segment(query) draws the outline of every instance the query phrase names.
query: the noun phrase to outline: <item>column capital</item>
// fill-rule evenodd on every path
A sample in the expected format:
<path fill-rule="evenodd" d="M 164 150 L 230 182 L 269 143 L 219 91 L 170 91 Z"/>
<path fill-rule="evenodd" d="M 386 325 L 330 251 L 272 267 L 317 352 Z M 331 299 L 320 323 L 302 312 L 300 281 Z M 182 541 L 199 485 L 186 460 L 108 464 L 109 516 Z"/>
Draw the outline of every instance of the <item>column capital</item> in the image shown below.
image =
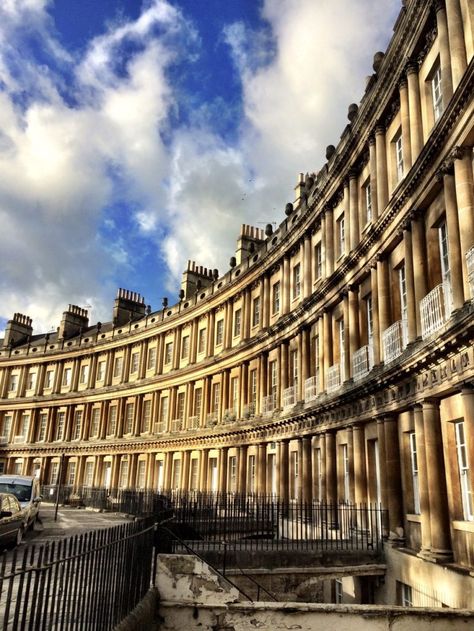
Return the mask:
<path fill-rule="evenodd" d="M 454 161 L 463 159 L 464 157 L 469 156 L 469 152 L 473 151 L 471 146 L 463 145 L 459 145 L 454 147 L 449 156 L 449 157 L 454 164 Z"/>
<path fill-rule="evenodd" d="M 439 168 L 435 173 L 435 177 L 437 181 L 442 181 L 445 176 L 454 176 L 454 161 L 451 157 L 447 157 L 441 164 Z"/>
<path fill-rule="evenodd" d="M 348 176 L 349 180 L 353 180 L 357 178 L 358 176 L 358 171 L 356 167 L 354 166 L 353 166 L 349 169 Z"/>
<path fill-rule="evenodd" d="M 408 77 L 408 75 L 418 73 L 419 69 L 419 66 L 417 61 L 413 59 L 411 59 L 407 62 L 406 67 L 406 73 Z"/>
<path fill-rule="evenodd" d="M 372 132 L 369 136 L 368 141 L 369 146 L 373 147 L 374 145 L 375 147 L 375 136 Z"/>
<path fill-rule="evenodd" d="M 435 7 L 435 11 L 437 12 L 441 10 L 445 10 L 445 0 L 435 0 L 434 3 Z"/>
<path fill-rule="evenodd" d="M 385 134 L 386 128 L 385 129 L 385 124 L 382 122 L 380 121 L 376 124 L 375 129 L 375 133 L 376 137 L 378 135 Z"/>
<path fill-rule="evenodd" d="M 404 75 L 401 76 L 398 86 L 399 90 L 404 90 L 408 89 L 408 81 L 406 76 Z"/>
<path fill-rule="evenodd" d="M 427 409 L 431 408 L 438 409 L 440 405 L 440 400 L 436 398 L 426 398 L 421 401 L 421 404 L 423 409 Z"/>

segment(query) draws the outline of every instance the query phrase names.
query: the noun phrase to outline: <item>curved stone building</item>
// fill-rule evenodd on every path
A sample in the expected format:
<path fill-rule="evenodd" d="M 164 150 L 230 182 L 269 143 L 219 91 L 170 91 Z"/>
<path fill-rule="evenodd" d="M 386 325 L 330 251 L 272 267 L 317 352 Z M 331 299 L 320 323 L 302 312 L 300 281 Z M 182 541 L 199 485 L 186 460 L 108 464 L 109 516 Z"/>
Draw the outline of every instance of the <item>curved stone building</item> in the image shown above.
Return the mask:
<path fill-rule="evenodd" d="M 299 177 L 295 201 L 285 207 L 285 217 L 275 231 L 243 226 L 229 271 L 224 276 L 190 262 L 184 273 L 179 303 L 150 314 L 141 295 L 120 289 L 110 323 L 90 325 L 87 312 L 75 305 L 67 308 L 56 334 L 35 334 L 30 317 L 15 313 L 0 346 L 0 461 L 4 471 L 40 475 L 45 484 L 56 484 L 61 454 L 65 454 L 64 483 L 69 485 L 273 493 L 285 499 L 379 502 L 389 509 L 388 574 L 377 598 L 386 602 L 474 608 L 474 195 L 473 191 L 474 91 L 474 9 L 470 0 L 407 0 L 401 9 L 388 50 L 376 56 L 361 104 L 349 106 L 349 121 L 336 147 L 328 147 L 325 166 L 317 173 Z"/>

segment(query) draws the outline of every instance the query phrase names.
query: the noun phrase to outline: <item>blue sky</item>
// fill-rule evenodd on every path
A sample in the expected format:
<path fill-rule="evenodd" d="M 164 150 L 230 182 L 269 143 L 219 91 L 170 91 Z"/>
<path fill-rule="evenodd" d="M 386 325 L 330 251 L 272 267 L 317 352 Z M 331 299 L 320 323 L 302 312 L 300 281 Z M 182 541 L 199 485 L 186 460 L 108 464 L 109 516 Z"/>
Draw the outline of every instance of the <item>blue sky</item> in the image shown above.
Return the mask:
<path fill-rule="evenodd" d="M 36 333 L 57 326 L 67 304 L 92 305 L 92 320 L 110 320 L 116 288 L 123 287 L 141 293 L 155 310 L 165 294 L 172 304 L 177 298 L 181 274 L 188 260 L 225 272 L 242 223 L 281 222 L 286 201 L 291 201 L 298 173 L 316 171 L 323 165 L 326 144 L 336 144 L 346 123 L 347 105 L 360 100 L 366 76 L 370 74 L 374 51 L 386 49 L 400 4 L 397 0 L 125 0 L 2 0 L 0 7 L 0 223 L 3 232 L 0 253 L 0 328 L 16 311 L 31 316 Z"/>

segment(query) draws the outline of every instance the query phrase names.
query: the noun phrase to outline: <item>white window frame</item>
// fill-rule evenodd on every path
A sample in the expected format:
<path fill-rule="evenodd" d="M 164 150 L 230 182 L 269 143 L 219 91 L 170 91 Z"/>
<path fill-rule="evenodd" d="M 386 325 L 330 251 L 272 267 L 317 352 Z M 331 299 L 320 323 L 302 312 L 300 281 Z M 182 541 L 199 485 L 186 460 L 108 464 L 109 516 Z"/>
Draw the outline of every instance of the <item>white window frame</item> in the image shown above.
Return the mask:
<path fill-rule="evenodd" d="M 474 521 L 474 497 L 470 479 L 470 473 L 468 455 L 467 445 L 465 436 L 464 421 L 459 421 L 455 423 L 455 437 L 459 479 L 461 491 L 461 495 L 463 515 L 463 519 L 467 521 Z"/>
<path fill-rule="evenodd" d="M 435 70 L 432 77 L 431 84 L 432 91 L 433 109 L 434 122 L 436 123 L 441 116 L 444 110 L 442 91 L 442 82 L 441 69 L 439 64 Z"/>
<path fill-rule="evenodd" d="M 413 506 L 414 514 L 421 514 L 419 480 L 418 460 L 417 449 L 416 436 L 415 432 L 410 432 L 409 435 L 410 457 L 411 471 L 413 495 Z"/>
<path fill-rule="evenodd" d="M 297 263 L 293 268 L 293 299 L 299 298 L 301 294 L 301 264 Z"/>
<path fill-rule="evenodd" d="M 403 143 L 402 134 L 400 133 L 394 142 L 395 152 L 396 173 L 397 179 L 397 183 L 403 179 L 404 175 L 403 147 Z"/>

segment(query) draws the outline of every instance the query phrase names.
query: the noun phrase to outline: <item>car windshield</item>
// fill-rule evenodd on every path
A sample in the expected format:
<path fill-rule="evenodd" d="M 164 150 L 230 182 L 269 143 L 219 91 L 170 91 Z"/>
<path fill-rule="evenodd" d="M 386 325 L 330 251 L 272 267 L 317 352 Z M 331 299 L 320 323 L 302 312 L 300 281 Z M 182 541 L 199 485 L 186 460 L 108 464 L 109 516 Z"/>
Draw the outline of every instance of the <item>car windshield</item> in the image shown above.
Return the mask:
<path fill-rule="evenodd" d="M 25 502 L 30 500 L 31 496 L 31 487 L 23 484 L 13 483 L 0 483 L 0 492 L 13 494 L 20 502 Z"/>

